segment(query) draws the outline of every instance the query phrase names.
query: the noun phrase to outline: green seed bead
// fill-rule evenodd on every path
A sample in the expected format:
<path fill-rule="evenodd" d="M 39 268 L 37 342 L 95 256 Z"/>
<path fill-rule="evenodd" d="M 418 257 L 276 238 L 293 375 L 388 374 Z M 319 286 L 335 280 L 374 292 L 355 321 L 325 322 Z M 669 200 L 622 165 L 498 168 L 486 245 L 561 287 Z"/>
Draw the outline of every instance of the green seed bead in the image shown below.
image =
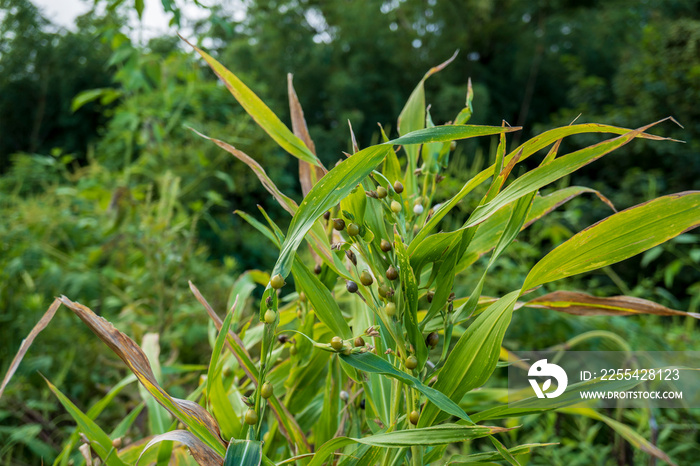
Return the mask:
<path fill-rule="evenodd" d="M 386 298 L 388 293 L 389 288 L 385 285 L 383 284 L 378 287 L 378 292 L 381 298 Z"/>
<path fill-rule="evenodd" d="M 386 198 L 388 194 L 387 189 L 381 186 L 379 186 L 376 191 L 377 193 L 377 197 L 380 199 Z"/>
<path fill-rule="evenodd" d="M 360 282 L 365 286 L 371 286 L 373 283 L 373 279 L 370 273 L 366 270 L 365 270 L 361 273 L 360 278 Z"/>
<path fill-rule="evenodd" d="M 395 316 L 396 312 L 396 307 L 395 303 L 391 302 L 390 302 L 385 305 L 385 311 L 387 315 L 387 316 L 391 317 Z"/>
<path fill-rule="evenodd" d="M 418 365 L 418 361 L 416 357 L 412 355 L 408 357 L 407 357 L 405 361 L 405 364 L 406 368 L 411 370 L 415 369 Z"/>
<path fill-rule="evenodd" d="M 251 409 L 248 409 L 245 414 L 245 423 L 249 425 L 253 425 L 257 424 L 258 420 L 258 415 L 255 410 Z"/>
<path fill-rule="evenodd" d="M 391 209 L 394 213 L 398 213 L 401 212 L 402 208 L 402 204 L 395 200 L 391 202 Z"/>
<path fill-rule="evenodd" d="M 261 390 L 261 394 L 262 398 L 267 399 L 268 399 L 273 396 L 273 387 L 271 383 L 269 382 L 265 382 L 262 387 Z"/>
<path fill-rule="evenodd" d="M 296 344 L 293 344 L 290 348 L 290 355 L 294 356 L 295 355 L 297 354 L 298 350 Z"/>
<path fill-rule="evenodd" d="M 360 227 L 355 223 L 350 223 L 347 228 L 347 234 L 353 237 L 358 235 L 360 231 Z"/>
<path fill-rule="evenodd" d="M 272 324 L 275 322 L 276 318 L 276 313 L 273 309 L 269 309 L 265 312 L 264 316 L 264 320 L 266 324 Z"/>
<path fill-rule="evenodd" d="M 345 222 L 343 219 L 337 218 L 335 219 L 333 219 L 333 227 L 335 230 L 342 231 L 344 228 L 345 230 Z"/>
<path fill-rule="evenodd" d="M 409 418 L 411 424 L 416 425 L 418 424 L 419 420 L 420 414 L 418 411 L 414 410 L 410 413 Z"/>
<path fill-rule="evenodd" d="M 279 274 L 278 274 L 274 276 L 273 276 L 270 282 L 271 286 L 275 289 L 279 289 L 283 287 L 285 285 L 285 281 L 283 277 Z"/>
<path fill-rule="evenodd" d="M 331 340 L 331 346 L 334 350 L 339 351 L 343 349 L 344 343 L 341 337 L 337 336 L 334 336 Z"/>
<path fill-rule="evenodd" d="M 392 280 L 392 281 L 397 279 L 398 277 L 398 272 L 394 266 L 392 265 L 387 269 L 386 274 L 385 273 L 387 279 Z"/>

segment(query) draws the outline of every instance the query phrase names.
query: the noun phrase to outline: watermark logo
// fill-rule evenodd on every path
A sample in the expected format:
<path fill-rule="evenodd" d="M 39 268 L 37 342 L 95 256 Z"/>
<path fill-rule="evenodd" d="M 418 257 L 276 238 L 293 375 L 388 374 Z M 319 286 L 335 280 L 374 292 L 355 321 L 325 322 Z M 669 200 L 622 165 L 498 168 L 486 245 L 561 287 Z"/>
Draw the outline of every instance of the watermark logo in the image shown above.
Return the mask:
<path fill-rule="evenodd" d="M 568 382 L 568 378 L 566 373 L 559 365 L 547 362 L 547 359 L 540 359 L 529 368 L 528 377 L 548 377 L 540 388 L 538 380 L 533 378 L 529 378 L 528 380 L 538 398 L 555 398 L 562 394 L 566 389 Z M 547 392 L 552 383 L 552 378 L 556 379 L 557 389 L 551 392 Z"/>

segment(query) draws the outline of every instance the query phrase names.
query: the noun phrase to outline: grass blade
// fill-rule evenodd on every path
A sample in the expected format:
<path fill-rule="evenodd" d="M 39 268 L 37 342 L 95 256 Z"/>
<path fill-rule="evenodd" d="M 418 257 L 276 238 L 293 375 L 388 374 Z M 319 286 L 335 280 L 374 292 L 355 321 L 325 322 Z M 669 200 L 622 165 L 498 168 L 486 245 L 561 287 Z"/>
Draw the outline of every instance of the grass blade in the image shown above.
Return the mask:
<path fill-rule="evenodd" d="M 476 318 L 460 338 L 454 348 L 450 353 L 434 387 L 455 402 L 459 402 L 465 393 L 485 383 L 495 369 L 505 331 L 510 322 L 514 306 L 520 291 L 515 291 L 498 300 Z M 440 417 L 438 407 L 428 402 L 421 415 L 418 427 L 424 427 L 432 425 Z"/>
<path fill-rule="evenodd" d="M 528 275 L 523 286 L 523 290 L 528 290 L 540 285 L 566 277 L 597 269 L 618 262 L 647 250 L 700 225 L 700 191 L 690 191 L 661 197 L 617 213 L 583 230 L 552 251 L 535 265 Z"/>
<path fill-rule="evenodd" d="M 280 274 L 284 278 L 290 273 L 295 253 L 304 237 L 321 215 L 339 202 L 379 164 L 392 149 L 388 146 L 381 145 L 367 148 L 346 159 L 331 170 L 315 185 L 303 201 L 291 222 L 277 262 L 272 275 Z"/>
<path fill-rule="evenodd" d="M 321 166 L 320 160 L 306 147 L 303 141 L 293 134 L 289 129 L 255 93 L 250 89 L 234 74 L 212 57 L 180 36 L 183 40 L 195 49 L 203 58 L 247 112 L 263 130 L 267 132 L 274 141 L 290 154 L 313 165 Z"/>
<path fill-rule="evenodd" d="M 262 461 L 262 446 L 260 442 L 247 440 L 233 440 L 228 447 L 224 461 L 224 466 L 259 466 Z"/>
<path fill-rule="evenodd" d="M 566 291 L 556 291 L 526 302 L 524 306 L 535 308 L 549 309 L 574 315 L 592 315 L 625 316 L 648 314 L 667 316 L 671 315 L 690 316 L 700 320 L 700 314 L 675 310 L 644 299 L 627 296 L 618 296 L 605 298 L 593 296 L 585 293 Z"/>
<path fill-rule="evenodd" d="M 388 361 L 372 353 L 367 352 L 348 355 L 340 355 L 341 359 L 353 367 L 363 372 L 382 374 L 396 379 L 417 390 L 427 397 L 434 404 L 432 405 L 467 422 L 472 422 L 468 415 L 453 401 L 443 393 L 437 390 L 422 384 L 418 379 L 393 367 Z"/>
<path fill-rule="evenodd" d="M 218 425 L 213 417 L 199 405 L 193 402 L 174 398 L 169 395 L 158 385 L 147 358 L 139 346 L 127 336 L 118 330 L 109 322 L 95 314 L 88 308 L 65 297 L 60 297 L 60 301 L 69 308 L 106 344 L 120 357 L 154 398 L 164 407 L 173 414 L 190 429 L 190 431 L 212 449 L 223 457 L 225 450 L 224 444 L 220 437 Z"/>

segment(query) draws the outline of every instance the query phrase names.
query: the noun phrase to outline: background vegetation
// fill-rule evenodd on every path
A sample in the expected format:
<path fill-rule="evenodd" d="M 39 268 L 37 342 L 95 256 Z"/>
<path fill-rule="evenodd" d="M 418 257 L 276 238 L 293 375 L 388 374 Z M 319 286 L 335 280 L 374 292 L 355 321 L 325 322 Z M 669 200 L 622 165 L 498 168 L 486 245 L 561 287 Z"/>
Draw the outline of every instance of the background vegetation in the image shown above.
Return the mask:
<path fill-rule="evenodd" d="M 255 213 L 257 203 L 274 215 L 281 211 L 240 163 L 187 129 L 191 127 L 257 155 L 280 190 L 301 197 L 294 164 L 255 127 L 226 91 L 173 34 L 138 43 L 123 16 L 133 5 L 98 1 L 98 10 L 80 18 L 71 32 L 54 26 L 27 0 L 0 0 L 0 250 L 0 369 L 4 370 L 23 338 L 56 295 L 64 294 L 104 315 L 138 340 L 149 331 L 159 332 L 163 359 L 175 374 L 170 381 L 176 388 L 187 364 L 204 364 L 209 353 L 206 318 L 192 300 L 186 282 L 191 279 L 218 308 L 226 307 L 234 280 L 246 269 L 270 270 L 278 254 L 230 212 L 237 209 Z M 425 84 L 435 123 L 447 122 L 463 106 L 469 76 L 474 84 L 474 123 L 498 125 L 501 120 L 524 127 L 523 140 L 553 126 L 595 121 L 633 128 L 672 114 L 685 128 L 663 127 L 664 135 L 684 140 L 686 144 L 657 144 L 641 141 L 565 181 L 598 188 L 621 209 L 655 196 L 700 187 L 700 120 L 696 103 L 700 95 L 700 2 L 691 0 L 634 2 L 506 1 L 427 2 L 414 0 L 382 2 L 310 1 L 244 2 L 245 16 L 237 20 L 226 8 L 214 5 L 208 18 L 181 27 L 228 67 L 237 71 L 284 121 L 289 120 L 285 76 L 291 71 L 320 158 L 330 168 L 349 149 L 348 119 L 362 148 L 379 139 L 378 122 L 395 135 L 395 117 L 423 72 L 460 50 L 456 62 Z M 0 456 L 13 464 L 35 464 L 37 456 L 54 457 L 72 425 L 36 372 L 47 374 L 78 406 L 87 407 L 123 376 L 106 350 L 65 312 L 38 339 L 0 403 Z M 700 303 L 700 247 L 695 235 L 687 234 L 664 246 L 599 273 L 565 282 L 567 287 L 610 295 L 623 293 L 651 299 L 677 309 L 696 311 Z M 545 348 L 585 331 L 605 327 L 624 337 L 634 349 L 698 350 L 692 338 L 695 321 L 653 316 L 636 319 L 576 319 L 544 312 L 516 314 L 505 343 L 512 349 Z M 575 201 L 534 228 L 502 258 L 483 292 L 495 295 L 511 290 L 544 251 L 607 214 L 605 205 L 587 197 Z M 602 448 L 610 434 L 592 424 L 563 426 L 553 413 L 531 441 L 560 441 L 566 445 L 541 464 L 577 457 L 585 464 L 610 458 L 611 453 Z M 693 458 L 698 448 L 678 438 L 697 438 L 697 417 L 692 412 L 659 412 L 657 437 L 671 456 Z M 470 174 L 485 167 L 495 156 L 495 141 L 460 145 L 453 167 L 437 193 L 453 193 Z M 465 274 L 457 285 L 468 291 L 479 278 Z M 102 416 L 119 419 L 124 409 L 114 405 Z M 463 205 L 454 216 L 459 221 L 474 205 Z M 650 438 L 650 427 L 640 425 L 640 433 Z M 593 349 L 606 345 L 592 340 Z"/>

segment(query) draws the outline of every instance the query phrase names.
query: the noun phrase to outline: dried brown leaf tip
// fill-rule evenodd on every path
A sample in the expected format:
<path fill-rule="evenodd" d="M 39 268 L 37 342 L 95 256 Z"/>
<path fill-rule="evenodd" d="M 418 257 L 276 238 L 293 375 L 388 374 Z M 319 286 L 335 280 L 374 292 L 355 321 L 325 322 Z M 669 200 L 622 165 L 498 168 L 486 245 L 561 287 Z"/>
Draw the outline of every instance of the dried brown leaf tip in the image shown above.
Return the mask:
<path fill-rule="evenodd" d="M 203 427 L 222 443 L 218 424 L 212 415 L 196 403 L 171 397 L 159 385 L 155 377 L 147 357 L 140 347 L 129 337 L 114 327 L 114 325 L 85 306 L 71 301 L 63 295 L 59 301 L 69 308 L 108 346 L 119 356 L 144 386 L 154 397 L 160 403 L 181 421 L 189 426 L 195 424 Z"/>

